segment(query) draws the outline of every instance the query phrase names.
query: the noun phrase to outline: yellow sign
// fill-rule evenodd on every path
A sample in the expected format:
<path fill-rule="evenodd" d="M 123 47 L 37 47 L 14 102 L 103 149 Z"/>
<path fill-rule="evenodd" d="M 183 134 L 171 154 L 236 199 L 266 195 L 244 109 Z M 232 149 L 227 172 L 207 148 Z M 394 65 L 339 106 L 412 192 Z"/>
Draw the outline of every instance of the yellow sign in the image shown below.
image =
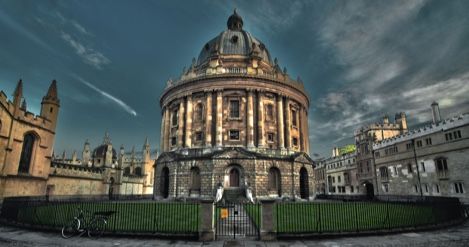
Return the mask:
<path fill-rule="evenodd" d="M 228 217 L 228 209 L 226 208 L 222 208 L 221 211 L 221 219 L 229 218 Z"/>

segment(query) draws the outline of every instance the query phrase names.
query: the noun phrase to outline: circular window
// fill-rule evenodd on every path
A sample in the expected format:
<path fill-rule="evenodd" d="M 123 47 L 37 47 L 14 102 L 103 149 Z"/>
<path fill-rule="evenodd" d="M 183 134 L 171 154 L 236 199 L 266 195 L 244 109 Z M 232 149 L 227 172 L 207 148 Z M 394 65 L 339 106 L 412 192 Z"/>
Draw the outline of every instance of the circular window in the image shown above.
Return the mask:
<path fill-rule="evenodd" d="M 238 41 L 238 36 L 235 35 L 231 37 L 231 42 L 233 43 L 237 43 Z"/>

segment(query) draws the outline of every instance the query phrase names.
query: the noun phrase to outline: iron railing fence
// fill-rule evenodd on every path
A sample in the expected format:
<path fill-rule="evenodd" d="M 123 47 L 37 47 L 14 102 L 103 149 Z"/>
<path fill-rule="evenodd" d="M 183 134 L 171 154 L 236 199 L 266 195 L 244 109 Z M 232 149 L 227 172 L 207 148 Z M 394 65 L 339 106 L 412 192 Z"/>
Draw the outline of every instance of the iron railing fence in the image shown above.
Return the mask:
<path fill-rule="evenodd" d="M 372 201 L 395 202 L 446 202 L 459 203 L 459 199 L 455 197 L 430 196 L 406 195 L 376 195 L 371 198 L 367 195 L 354 195 L 324 194 L 320 194 L 316 196 L 317 199 L 328 200 L 352 201 Z"/>
<path fill-rule="evenodd" d="M 42 198 L 38 200 L 22 198 L 6 198 L 3 202 L 0 218 L 8 222 L 27 225 L 38 228 L 60 229 L 67 223 L 77 216 L 80 209 L 85 212 L 85 219 L 91 219 L 94 213 L 101 212 L 114 212 L 108 219 L 105 232 L 110 233 L 127 233 L 154 234 L 196 236 L 198 235 L 200 222 L 200 204 L 195 202 L 166 202 L 144 201 L 122 201 L 90 200 L 73 200 L 69 199 L 62 201 L 46 201 Z"/>
<path fill-rule="evenodd" d="M 432 201 L 429 200 L 425 201 L 409 202 L 375 201 L 335 202 L 277 203 L 275 207 L 276 229 L 278 236 L 292 234 L 326 234 L 351 233 L 393 230 L 436 225 L 448 223 L 459 220 L 464 219 L 464 209 L 458 200 L 448 200 Z"/>

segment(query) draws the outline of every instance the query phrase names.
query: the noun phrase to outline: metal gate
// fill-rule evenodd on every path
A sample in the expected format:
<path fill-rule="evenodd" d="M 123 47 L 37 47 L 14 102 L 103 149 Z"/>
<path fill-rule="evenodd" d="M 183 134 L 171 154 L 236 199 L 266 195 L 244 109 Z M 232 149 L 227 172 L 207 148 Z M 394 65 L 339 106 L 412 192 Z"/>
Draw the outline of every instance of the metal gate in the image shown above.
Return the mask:
<path fill-rule="evenodd" d="M 216 239 L 228 238 L 230 239 L 251 238 L 259 239 L 259 232 L 261 212 L 260 204 L 244 203 L 227 203 L 221 204 L 217 204 L 215 208 L 216 210 L 215 216 L 216 218 Z"/>

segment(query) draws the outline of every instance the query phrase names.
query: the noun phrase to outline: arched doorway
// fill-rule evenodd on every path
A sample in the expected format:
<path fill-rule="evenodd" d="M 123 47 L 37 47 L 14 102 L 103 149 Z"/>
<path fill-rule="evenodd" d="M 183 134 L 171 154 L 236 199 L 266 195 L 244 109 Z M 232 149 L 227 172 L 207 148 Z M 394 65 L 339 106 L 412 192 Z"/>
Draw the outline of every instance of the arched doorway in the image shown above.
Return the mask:
<path fill-rule="evenodd" d="M 162 170 L 161 177 L 161 184 L 160 191 L 163 198 L 167 198 L 169 195 L 169 171 L 168 167 L 164 167 Z"/>
<path fill-rule="evenodd" d="M 272 192 L 276 194 L 280 197 L 281 195 L 281 177 L 280 170 L 276 167 L 272 167 L 269 169 L 268 182 L 269 183 L 268 186 L 269 190 L 272 194 Z"/>
<path fill-rule="evenodd" d="M 365 188 L 365 190 L 367 198 L 368 199 L 370 200 L 374 198 L 374 189 L 373 184 L 369 182 L 365 182 L 364 184 Z"/>
<path fill-rule="evenodd" d="M 229 175 L 229 186 L 232 187 L 239 187 L 240 183 L 239 184 L 240 176 L 238 169 L 233 168 L 233 169 L 230 170 Z"/>
<path fill-rule="evenodd" d="M 309 196 L 309 186 L 308 173 L 305 167 L 302 167 L 300 170 L 300 197 L 303 199 L 307 199 Z"/>

